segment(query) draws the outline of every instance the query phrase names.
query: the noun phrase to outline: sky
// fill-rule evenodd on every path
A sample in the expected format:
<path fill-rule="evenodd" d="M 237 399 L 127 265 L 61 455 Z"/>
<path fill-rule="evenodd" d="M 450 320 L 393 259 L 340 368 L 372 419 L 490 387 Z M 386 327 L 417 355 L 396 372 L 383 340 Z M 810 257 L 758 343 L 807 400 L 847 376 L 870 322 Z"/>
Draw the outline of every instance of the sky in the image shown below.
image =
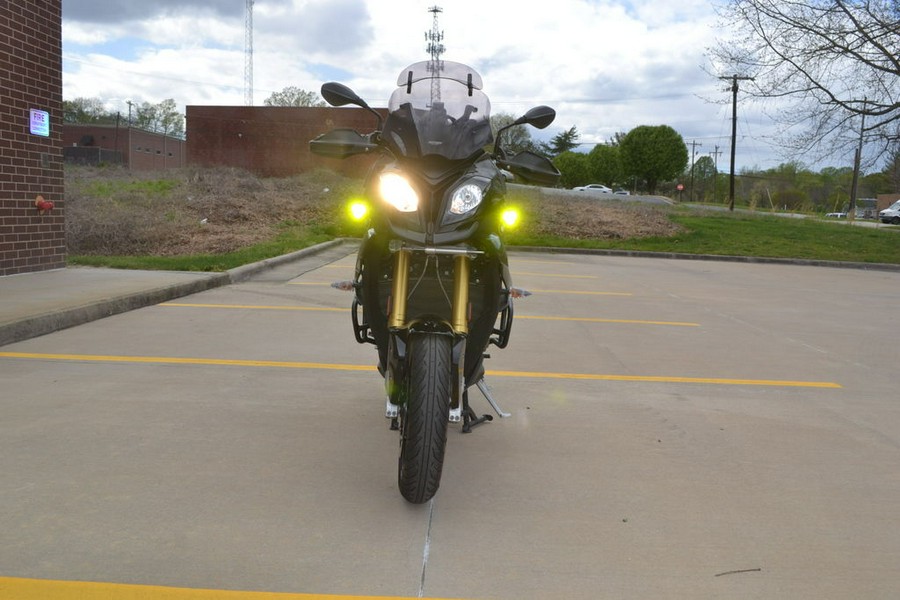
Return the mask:
<path fill-rule="evenodd" d="M 713 156 L 722 172 L 729 169 L 732 113 L 730 84 L 712 75 L 704 52 L 723 34 L 714 8 L 718 0 L 560 0 L 538 3 L 510 0 L 255 0 L 253 14 L 253 103 L 260 106 L 271 93 L 290 86 L 318 92 L 323 82 L 335 80 L 350 86 L 372 106 L 385 106 L 401 70 L 410 63 L 428 59 L 426 33 L 432 29 L 434 15 L 428 9 L 439 5 L 439 28 L 443 33 L 444 59 L 469 64 L 481 74 L 494 113 L 519 115 L 538 103 L 555 107 L 558 119 L 545 131 L 531 130 L 533 138 L 543 141 L 575 125 L 583 151 L 641 125 L 669 125 L 681 134 L 695 158 Z M 245 0 L 63 0 L 63 98 L 101 98 L 109 110 L 128 111 L 127 102 L 155 104 L 171 97 L 183 112 L 185 105 L 241 105 L 245 103 Z M 736 168 L 771 168 L 787 160 L 769 141 L 775 129 L 760 107 L 739 98 Z"/>

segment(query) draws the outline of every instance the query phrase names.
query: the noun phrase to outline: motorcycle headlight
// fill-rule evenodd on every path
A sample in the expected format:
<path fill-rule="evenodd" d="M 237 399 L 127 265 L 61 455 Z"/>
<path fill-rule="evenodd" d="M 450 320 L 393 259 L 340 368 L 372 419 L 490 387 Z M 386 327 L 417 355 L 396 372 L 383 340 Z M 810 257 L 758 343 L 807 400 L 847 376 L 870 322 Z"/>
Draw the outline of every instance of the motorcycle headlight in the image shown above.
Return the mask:
<path fill-rule="evenodd" d="M 406 179 L 398 173 L 391 172 L 381 174 L 379 181 L 379 192 L 382 198 L 389 204 L 401 212 L 414 212 L 418 209 L 419 198 L 417 193 Z"/>
<path fill-rule="evenodd" d="M 483 191 L 477 184 L 467 184 L 460 187 L 454 191 L 451 197 L 451 202 L 449 212 L 456 215 L 461 215 L 469 212 L 475 209 L 481 202 L 483 198 Z"/>

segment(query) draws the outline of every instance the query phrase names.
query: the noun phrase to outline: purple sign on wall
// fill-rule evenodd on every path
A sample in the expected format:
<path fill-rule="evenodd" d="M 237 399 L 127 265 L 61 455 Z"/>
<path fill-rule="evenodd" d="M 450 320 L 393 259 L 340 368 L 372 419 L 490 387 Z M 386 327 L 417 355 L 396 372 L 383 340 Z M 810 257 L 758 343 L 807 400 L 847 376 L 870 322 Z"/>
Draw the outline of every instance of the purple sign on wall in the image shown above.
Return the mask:
<path fill-rule="evenodd" d="M 30 130 L 31 134 L 47 137 L 50 135 L 50 116 L 48 112 L 35 109 L 30 109 Z"/>

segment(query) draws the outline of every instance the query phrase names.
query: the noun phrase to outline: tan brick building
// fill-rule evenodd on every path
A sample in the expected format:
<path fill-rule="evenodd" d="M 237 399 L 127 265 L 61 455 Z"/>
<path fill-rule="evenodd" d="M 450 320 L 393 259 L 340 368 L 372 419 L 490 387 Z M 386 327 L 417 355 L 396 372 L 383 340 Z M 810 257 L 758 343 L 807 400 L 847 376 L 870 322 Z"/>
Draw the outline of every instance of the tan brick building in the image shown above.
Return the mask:
<path fill-rule="evenodd" d="M 17 0 L 0 2 L 0 276 L 64 267 L 66 258 L 64 217 L 63 170 L 61 154 L 62 90 L 61 0 Z M 39 197 L 55 206 L 42 214 L 34 204 Z"/>

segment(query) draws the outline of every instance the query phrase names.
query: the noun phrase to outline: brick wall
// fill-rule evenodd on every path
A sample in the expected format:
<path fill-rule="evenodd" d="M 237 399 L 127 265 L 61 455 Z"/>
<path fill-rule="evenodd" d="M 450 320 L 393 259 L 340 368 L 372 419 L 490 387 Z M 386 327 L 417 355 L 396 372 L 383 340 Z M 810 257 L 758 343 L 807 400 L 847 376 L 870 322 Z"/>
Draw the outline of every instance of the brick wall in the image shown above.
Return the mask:
<path fill-rule="evenodd" d="M 63 182 L 60 127 L 62 111 L 61 38 L 61 0 L 4 0 L 0 5 L 0 276 L 63 267 L 66 259 L 65 244 Z M 49 137 L 31 133 L 31 109 L 49 112 Z M 56 205 L 48 214 L 40 215 L 34 202 L 39 195 Z"/>
<path fill-rule="evenodd" d="M 309 153 L 308 142 L 315 137 L 337 127 L 353 128 L 362 133 L 369 133 L 376 128 L 376 118 L 370 112 L 357 108 L 236 107 L 231 106 L 186 106 L 187 163 L 198 165 L 222 165 L 242 168 L 261 176 L 272 177 L 285 177 L 319 167 L 324 167 L 352 176 L 364 174 L 372 161 L 372 156 L 359 156 L 343 160 L 322 158 Z"/>

